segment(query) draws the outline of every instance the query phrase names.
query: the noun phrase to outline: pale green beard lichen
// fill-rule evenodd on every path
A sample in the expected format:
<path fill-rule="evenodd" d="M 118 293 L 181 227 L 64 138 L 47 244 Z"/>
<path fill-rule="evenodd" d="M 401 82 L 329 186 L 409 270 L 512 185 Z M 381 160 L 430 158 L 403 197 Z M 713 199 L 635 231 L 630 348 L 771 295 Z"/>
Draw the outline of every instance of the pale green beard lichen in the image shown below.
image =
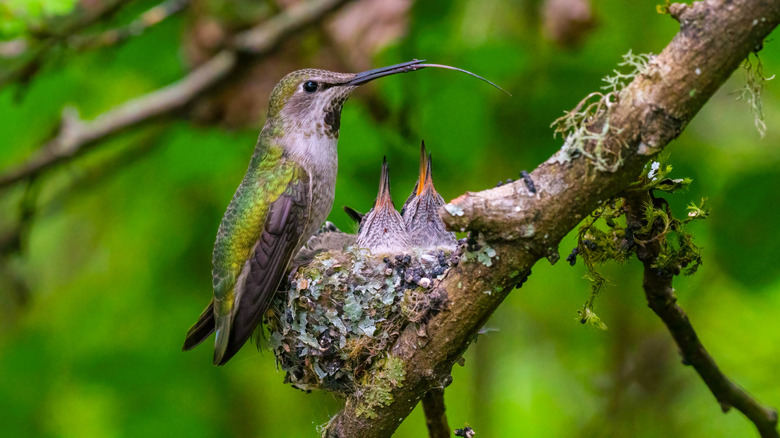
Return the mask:
<path fill-rule="evenodd" d="M 560 164 L 564 164 L 582 155 L 592 162 L 596 170 L 614 173 L 622 164 L 621 149 L 627 145 L 616 140 L 608 134 L 616 134 L 610 119 L 613 106 L 621 99 L 624 89 L 637 75 L 648 74 L 650 69 L 650 63 L 654 55 L 650 54 L 642 54 L 636 55 L 629 51 L 618 66 L 628 68 L 628 72 L 624 73 L 617 69 L 613 70 L 613 74 L 602 79 L 607 84 L 601 88 L 606 92 L 593 92 L 580 101 L 575 108 L 553 122 L 554 136 L 560 134 L 564 140 L 564 144 L 554 160 Z"/>
<path fill-rule="evenodd" d="M 757 61 L 754 66 L 749 54 L 742 64 L 742 67 L 745 71 L 745 85 L 739 93 L 737 99 L 746 101 L 751 107 L 754 118 L 754 124 L 761 138 L 765 137 L 766 129 L 766 125 L 764 118 L 762 94 L 764 82 L 774 79 L 774 74 L 770 77 L 765 77 L 763 71 L 763 65 L 757 53 L 753 53 Z"/>

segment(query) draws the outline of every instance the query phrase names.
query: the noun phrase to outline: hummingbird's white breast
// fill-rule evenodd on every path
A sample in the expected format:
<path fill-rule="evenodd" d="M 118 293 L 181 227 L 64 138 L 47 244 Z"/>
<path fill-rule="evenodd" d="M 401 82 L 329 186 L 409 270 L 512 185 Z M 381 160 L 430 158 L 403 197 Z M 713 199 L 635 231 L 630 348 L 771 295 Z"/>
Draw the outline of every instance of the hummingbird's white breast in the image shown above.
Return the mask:
<path fill-rule="evenodd" d="M 301 241 L 306 242 L 316 231 L 326 219 L 332 208 L 335 195 L 335 187 L 338 168 L 337 149 L 337 136 L 328 136 L 323 133 L 297 131 L 295 134 L 285 136 L 285 140 L 290 140 L 290 145 L 285 145 L 285 149 L 291 158 L 301 165 L 310 176 L 311 210 L 311 215 Z"/>

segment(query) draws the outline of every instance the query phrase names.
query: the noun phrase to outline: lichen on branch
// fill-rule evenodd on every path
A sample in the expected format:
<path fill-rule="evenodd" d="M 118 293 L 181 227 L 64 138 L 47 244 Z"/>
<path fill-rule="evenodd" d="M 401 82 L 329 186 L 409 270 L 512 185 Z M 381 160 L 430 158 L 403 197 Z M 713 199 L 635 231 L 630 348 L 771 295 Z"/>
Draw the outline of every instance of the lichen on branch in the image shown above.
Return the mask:
<path fill-rule="evenodd" d="M 643 248 L 651 242 L 638 236 L 651 235 L 659 249 L 652 267 L 678 276 L 682 271 L 686 275 L 694 274 L 702 262 L 701 251 L 694 243 L 692 235 L 684 228 L 691 221 L 708 217 L 709 213 L 706 207 L 706 197 L 698 204 L 691 204 L 688 215 L 677 219 L 672 213 L 666 200 L 658 196 L 659 193 L 673 193 L 687 188 L 693 180 L 687 178 L 673 179 L 669 177 L 673 167 L 668 163 L 668 154 L 663 154 L 656 159 L 648 163 L 637 181 L 633 183 L 619 196 L 603 202 L 579 228 L 577 235 L 578 243 L 568 260 L 573 265 L 578 254 L 587 268 L 586 278 L 591 282 L 591 293 L 579 312 L 580 322 L 606 330 L 606 325 L 597 315 L 594 310 L 596 300 L 608 282 L 607 278 L 599 272 L 597 266 L 612 261 L 622 264 L 631 259 L 639 248 Z M 638 193 L 649 193 L 649 201 L 640 206 L 644 221 L 640 227 L 626 219 L 625 199 Z"/>
<path fill-rule="evenodd" d="M 558 157 L 559 162 L 564 163 L 582 155 L 593 162 L 595 170 L 605 172 L 616 172 L 622 163 L 622 149 L 628 145 L 614 132 L 611 120 L 612 108 L 621 98 L 627 85 L 638 75 L 647 74 L 650 70 L 650 63 L 655 55 L 649 54 L 634 55 L 630 49 L 623 57 L 623 61 L 618 63 L 618 67 L 628 67 L 628 71 L 624 71 L 620 68 L 614 69 L 612 74 L 602 78 L 606 85 L 602 86 L 603 92 L 592 92 L 579 102 L 575 107 L 553 122 L 554 136 L 560 134 L 565 140 Z"/>

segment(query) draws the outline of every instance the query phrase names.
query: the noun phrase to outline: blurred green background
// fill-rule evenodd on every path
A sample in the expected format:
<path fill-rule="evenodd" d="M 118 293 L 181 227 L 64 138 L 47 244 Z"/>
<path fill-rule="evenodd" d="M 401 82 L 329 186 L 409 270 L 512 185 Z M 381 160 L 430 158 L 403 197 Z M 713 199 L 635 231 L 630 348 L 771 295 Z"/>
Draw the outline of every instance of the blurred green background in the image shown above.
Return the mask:
<path fill-rule="evenodd" d="M 340 402 L 329 394 L 306 394 L 283 384 L 272 355 L 247 347 L 225 367 L 212 367 L 210 342 L 186 354 L 180 351 L 185 332 L 211 297 L 211 249 L 220 218 L 244 172 L 263 121 L 268 89 L 288 71 L 309 66 L 353 71 L 419 58 L 466 68 L 497 82 L 513 94 L 511 98 L 465 75 L 433 69 L 380 80 L 355 95 L 344 107 L 339 147 L 340 163 L 335 207 L 329 219 L 346 230 L 351 227 L 341 205 L 367 210 L 375 196 L 382 155 L 388 155 L 396 204 L 403 201 L 414 184 L 421 138 L 434 155 L 436 186 L 446 199 L 488 187 L 536 166 L 561 147 L 561 139 L 552 139 L 551 122 L 601 83 L 626 53 L 660 52 L 677 31 L 677 22 L 656 12 L 655 2 L 598 1 L 573 36 L 551 38 L 550 1 L 457 0 L 432 2 L 377 1 L 351 5 L 323 29 L 308 29 L 253 69 L 234 90 L 219 90 L 222 97 L 179 116 L 125 133 L 36 180 L 32 188 L 34 217 L 23 219 L 21 249 L 0 255 L 0 434 L 11 437 L 310 436 L 338 410 Z M 595 306 L 609 331 L 580 326 L 576 312 L 590 293 L 581 262 L 572 268 L 564 260 L 552 267 L 542 259 L 522 289 L 514 291 L 487 324 L 491 330 L 468 349 L 463 367 L 455 366 L 446 397 L 450 426 L 471 425 L 480 437 L 536 436 L 715 437 L 756 436 L 752 426 L 739 412 L 724 413 L 693 370 L 682 366 L 671 338 L 644 301 L 639 263 L 603 268 L 611 282 Z M 771 80 L 763 94 L 767 133 L 760 139 L 748 104 L 735 99 L 746 80 L 739 70 L 669 148 L 674 177 L 693 177 L 691 190 L 668 198 L 680 217 L 688 203 L 709 197 L 712 218 L 689 225 L 705 259 L 696 276 L 676 280 L 678 297 L 703 341 L 724 372 L 766 404 L 780 407 L 780 271 L 776 257 L 780 238 L 780 129 L 780 90 Z M 60 48 L 49 53 L 40 72 L 27 84 L 0 88 L 0 170 L 17 166 L 53 133 L 64 105 L 73 105 L 89 120 L 123 101 L 178 80 L 208 52 L 202 22 L 213 16 L 229 31 L 246 27 L 245 17 L 261 17 L 289 3 L 204 0 L 119 46 L 79 53 Z M 27 27 L 53 15 L 72 12 L 78 1 L 15 1 L 0 5 L 0 34 L 8 41 L 31 37 Z M 19 206 L 27 185 L 20 184 L 0 192 L 0 235 L 19 228 Z M 125 25 L 156 2 L 134 1 L 96 29 Z M 780 52 L 771 36 L 761 54 L 766 77 L 780 72 Z M 424 419 L 419 408 L 401 425 L 397 437 L 425 437 Z M 339 29 L 363 24 L 373 30 L 339 35 Z M 559 247 L 564 258 L 575 244 L 571 235 Z M 239 99 L 249 88 L 255 106 Z M 364 47 L 370 36 L 382 42 Z"/>

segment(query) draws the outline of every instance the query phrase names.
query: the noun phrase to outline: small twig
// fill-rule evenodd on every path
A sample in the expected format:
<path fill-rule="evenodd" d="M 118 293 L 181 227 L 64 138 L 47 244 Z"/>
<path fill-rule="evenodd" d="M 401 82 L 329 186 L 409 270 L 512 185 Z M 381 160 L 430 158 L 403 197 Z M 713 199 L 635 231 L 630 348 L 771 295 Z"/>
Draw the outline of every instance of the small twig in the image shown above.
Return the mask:
<path fill-rule="evenodd" d="M 763 438 L 780 438 L 777 430 L 778 414 L 776 410 L 763 406 L 748 393 L 725 376 L 700 341 L 684 310 L 678 305 L 673 286 L 673 273 L 653 267 L 660 253 L 661 242 L 651 236 L 642 236 L 648 243 L 637 247 L 637 256 L 644 265 L 644 274 L 643 285 L 649 307 L 662 319 L 678 346 L 685 365 L 692 365 L 719 403 L 724 413 L 733 407 L 740 411 L 754 423 Z M 642 209 L 651 199 L 648 193 L 641 197 L 626 198 L 625 207 L 628 226 L 641 228 L 643 218 Z M 652 228 L 662 229 L 664 224 L 658 224 Z"/>
<path fill-rule="evenodd" d="M 434 388 L 427 392 L 423 398 L 422 403 L 426 419 L 426 423 L 430 438 L 446 438 L 450 437 L 451 432 L 449 428 L 446 413 L 446 409 L 444 399 L 444 390 L 439 388 Z"/>
<path fill-rule="evenodd" d="M 32 178 L 27 183 L 19 205 L 18 218 L 11 227 L 0 235 L 0 277 L 5 277 L 9 291 L 9 295 L 19 307 L 24 307 L 29 302 L 30 291 L 23 278 L 9 261 L 16 254 L 20 254 L 26 251 L 28 246 L 29 231 L 38 215 L 38 201 L 40 193 L 40 182 Z"/>

